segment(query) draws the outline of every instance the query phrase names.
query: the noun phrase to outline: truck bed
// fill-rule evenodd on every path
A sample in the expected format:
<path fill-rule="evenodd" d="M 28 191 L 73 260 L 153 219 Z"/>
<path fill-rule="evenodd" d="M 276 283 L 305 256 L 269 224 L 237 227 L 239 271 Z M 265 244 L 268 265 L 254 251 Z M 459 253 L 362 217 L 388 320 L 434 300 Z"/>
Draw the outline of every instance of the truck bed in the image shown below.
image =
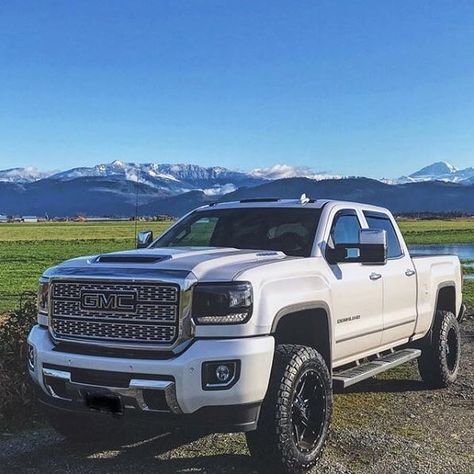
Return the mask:
<path fill-rule="evenodd" d="M 412 254 L 411 258 L 416 271 L 417 283 L 417 309 L 418 315 L 415 330 L 415 337 L 425 333 L 429 330 L 433 316 L 433 310 L 436 306 L 439 291 L 444 287 L 450 285 L 460 289 L 462 285 L 462 271 L 461 264 L 458 257 L 454 255 L 420 255 Z M 456 315 L 459 313 L 462 302 L 462 295 L 460 291 L 453 295 L 455 299 Z"/>

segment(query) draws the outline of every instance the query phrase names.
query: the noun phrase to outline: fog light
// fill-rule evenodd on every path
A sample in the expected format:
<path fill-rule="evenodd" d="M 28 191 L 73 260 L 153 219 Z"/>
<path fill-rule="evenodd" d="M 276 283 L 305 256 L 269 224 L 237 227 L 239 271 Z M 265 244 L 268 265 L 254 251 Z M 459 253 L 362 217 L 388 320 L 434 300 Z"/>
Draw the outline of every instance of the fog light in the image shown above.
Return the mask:
<path fill-rule="evenodd" d="M 216 376 L 219 381 L 223 383 L 228 382 L 229 379 L 231 375 L 231 371 L 229 367 L 226 365 L 219 365 L 216 369 Z"/>
<path fill-rule="evenodd" d="M 202 386 L 203 390 L 221 390 L 230 388 L 236 383 L 240 375 L 240 360 L 232 360 L 230 361 L 204 362 L 202 366 Z"/>
<path fill-rule="evenodd" d="M 29 344 L 28 343 L 28 347 L 27 360 L 28 366 L 31 371 L 34 371 L 35 365 L 35 351 L 33 346 Z"/>

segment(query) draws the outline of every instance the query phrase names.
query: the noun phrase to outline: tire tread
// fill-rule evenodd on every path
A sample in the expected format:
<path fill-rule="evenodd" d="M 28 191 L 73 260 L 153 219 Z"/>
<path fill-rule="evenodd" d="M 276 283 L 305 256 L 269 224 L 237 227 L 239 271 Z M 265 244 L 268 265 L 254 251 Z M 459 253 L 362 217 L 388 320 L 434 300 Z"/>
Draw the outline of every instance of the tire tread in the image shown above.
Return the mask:
<path fill-rule="evenodd" d="M 286 423 L 291 415 L 288 411 L 288 401 L 291 396 L 295 378 L 303 364 L 310 360 L 315 362 L 319 370 L 323 373 L 327 390 L 328 404 L 327 426 L 329 426 L 332 410 L 332 389 L 330 375 L 324 360 L 316 350 L 310 347 L 292 344 L 283 344 L 276 347 L 273 366 L 266 398 L 263 403 L 257 431 L 247 433 L 247 442 L 250 452 L 260 465 L 262 472 L 279 472 L 294 473 L 305 472 L 314 466 L 320 458 L 327 439 L 327 430 L 315 456 L 308 457 L 304 461 L 302 456 L 295 460 L 292 441 L 288 434 Z"/>
<path fill-rule="evenodd" d="M 436 313 L 432 333 L 431 341 L 426 341 L 422 349 L 422 353 L 418 360 L 418 366 L 421 377 L 430 387 L 437 388 L 445 388 L 456 380 L 459 365 L 460 349 L 459 342 L 460 338 L 458 321 L 452 312 L 444 310 L 438 310 Z M 457 366 L 453 372 L 448 370 L 445 354 L 445 346 L 448 334 L 452 327 L 457 332 L 458 338 L 458 361 Z"/>

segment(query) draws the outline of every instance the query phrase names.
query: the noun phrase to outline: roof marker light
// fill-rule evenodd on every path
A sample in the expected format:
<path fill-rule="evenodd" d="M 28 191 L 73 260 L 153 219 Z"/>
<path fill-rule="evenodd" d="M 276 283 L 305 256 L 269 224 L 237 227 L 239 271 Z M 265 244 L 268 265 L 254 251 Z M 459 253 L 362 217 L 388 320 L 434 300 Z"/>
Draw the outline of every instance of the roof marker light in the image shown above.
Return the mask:
<path fill-rule="evenodd" d="M 306 193 L 303 193 L 300 198 L 301 205 L 302 203 L 303 205 L 308 203 L 312 200 L 308 197 L 307 197 Z"/>

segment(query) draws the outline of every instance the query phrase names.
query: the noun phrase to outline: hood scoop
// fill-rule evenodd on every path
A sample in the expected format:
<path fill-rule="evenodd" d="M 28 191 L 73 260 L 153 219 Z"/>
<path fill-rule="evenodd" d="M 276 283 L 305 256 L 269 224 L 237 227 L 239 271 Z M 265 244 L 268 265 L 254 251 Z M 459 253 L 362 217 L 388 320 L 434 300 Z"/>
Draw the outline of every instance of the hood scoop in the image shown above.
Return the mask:
<path fill-rule="evenodd" d="M 101 255 L 95 258 L 94 263 L 119 263 L 151 264 L 160 262 L 171 258 L 171 255 L 150 255 L 118 254 L 109 254 L 107 255 Z"/>

